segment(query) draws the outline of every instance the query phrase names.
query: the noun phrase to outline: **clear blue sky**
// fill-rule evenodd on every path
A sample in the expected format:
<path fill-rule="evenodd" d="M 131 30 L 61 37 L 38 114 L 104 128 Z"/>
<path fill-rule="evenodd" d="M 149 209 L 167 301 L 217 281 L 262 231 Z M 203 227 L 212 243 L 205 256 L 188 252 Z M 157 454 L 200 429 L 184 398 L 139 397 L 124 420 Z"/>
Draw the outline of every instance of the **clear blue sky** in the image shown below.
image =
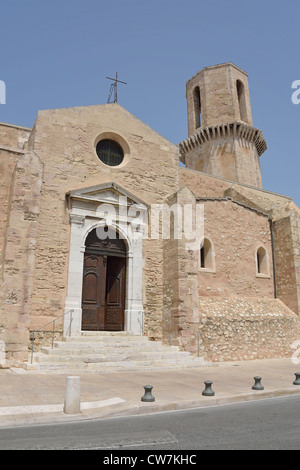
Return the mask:
<path fill-rule="evenodd" d="M 31 127 L 39 109 L 44 109 L 102 104 L 107 102 L 110 83 L 105 77 L 119 73 L 119 78 L 129 84 L 119 87 L 119 103 L 170 141 L 176 144 L 187 137 L 185 86 L 187 80 L 204 67 L 226 62 L 233 62 L 248 73 L 254 126 L 263 130 L 269 149 L 261 158 L 264 189 L 291 196 L 300 207 L 299 170 L 300 105 L 291 104 L 292 82 L 300 79 L 299 0 L 252 0 L 248 2 L 237 0 L 116 0 L 112 1 L 94 0 L 2 0 L 0 7 L 0 39 L 1 49 L 0 80 L 5 81 L 7 90 L 6 105 L 0 105 L 0 121 Z"/>

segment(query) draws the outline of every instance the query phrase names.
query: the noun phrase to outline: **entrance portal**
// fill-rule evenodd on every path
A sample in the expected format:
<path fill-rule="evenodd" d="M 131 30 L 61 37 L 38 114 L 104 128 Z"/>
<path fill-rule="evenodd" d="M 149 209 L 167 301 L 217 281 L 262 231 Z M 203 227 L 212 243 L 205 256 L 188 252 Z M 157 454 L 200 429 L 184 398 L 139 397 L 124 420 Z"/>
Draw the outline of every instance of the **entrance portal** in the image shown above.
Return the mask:
<path fill-rule="evenodd" d="M 125 293 L 126 273 L 126 247 L 123 239 L 109 237 L 110 234 L 108 230 L 108 236 L 105 240 L 97 237 L 97 229 L 93 229 L 86 238 L 86 247 L 84 257 L 82 301 L 82 330 L 103 331 L 124 331 L 124 325 Z M 114 233 L 114 237 L 118 236 L 118 233 Z"/>

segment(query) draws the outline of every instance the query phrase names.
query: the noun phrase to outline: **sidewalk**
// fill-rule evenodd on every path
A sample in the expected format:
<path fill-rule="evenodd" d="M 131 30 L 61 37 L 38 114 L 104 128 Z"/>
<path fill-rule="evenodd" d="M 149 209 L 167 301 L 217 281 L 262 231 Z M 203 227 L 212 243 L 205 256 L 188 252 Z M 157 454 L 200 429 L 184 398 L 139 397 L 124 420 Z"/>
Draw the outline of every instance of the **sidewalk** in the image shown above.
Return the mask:
<path fill-rule="evenodd" d="M 300 394 L 300 386 L 292 385 L 300 366 L 294 365 L 290 359 L 259 360 L 242 362 L 210 364 L 194 369 L 180 369 L 156 371 L 121 371 L 98 373 L 69 371 L 62 373 L 29 372 L 18 368 L 0 370 L 0 427 L 6 427 L 102 418 L 201 407 L 296 394 Z M 80 414 L 65 414 L 63 410 L 66 387 L 66 377 L 75 375 L 80 377 L 80 390 L 81 410 Z M 153 385 L 152 393 L 155 398 L 154 402 L 142 402 L 141 398 L 144 394 L 144 385 Z M 211 397 L 202 396 L 202 392 L 205 388 L 204 381 L 211 380 L 215 396 Z M 263 391 L 253 391 L 254 376 L 262 376 Z"/>

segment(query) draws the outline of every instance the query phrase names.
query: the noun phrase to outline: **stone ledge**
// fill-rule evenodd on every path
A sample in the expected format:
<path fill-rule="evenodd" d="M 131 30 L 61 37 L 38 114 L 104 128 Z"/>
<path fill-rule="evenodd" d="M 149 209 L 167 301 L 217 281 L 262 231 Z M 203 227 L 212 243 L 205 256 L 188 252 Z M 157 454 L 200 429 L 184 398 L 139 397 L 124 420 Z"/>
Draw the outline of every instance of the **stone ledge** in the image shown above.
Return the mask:
<path fill-rule="evenodd" d="M 200 128 L 191 136 L 179 143 L 178 147 L 180 151 L 180 161 L 185 164 L 185 154 L 190 151 L 207 142 L 215 139 L 227 137 L 242 138 L 250 142 L 253 142 L 256 148 L 258 155 L 261 156 L 267 149 L 267 145 L 262 131 L 242 122 L 234 122 L 221 124 Z"/>

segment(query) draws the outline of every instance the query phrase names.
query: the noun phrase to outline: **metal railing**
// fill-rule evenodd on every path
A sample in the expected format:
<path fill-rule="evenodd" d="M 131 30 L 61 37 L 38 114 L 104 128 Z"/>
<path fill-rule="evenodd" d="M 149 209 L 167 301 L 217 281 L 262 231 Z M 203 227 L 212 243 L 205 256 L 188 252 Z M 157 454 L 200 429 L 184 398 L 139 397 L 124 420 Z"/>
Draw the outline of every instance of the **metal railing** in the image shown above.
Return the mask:
<path fill-rule="evenodd" d="M 176 323 L 170 319 L 166 320 L 162 319 L 158 321 L 161 325 L 163 323 L 168 324 L 168 340 L 169 346 L 171 346 L 172 338 L 172 326 L 177 326 L 182 328 L 182 325 Z M 140 323 L 141 327 L 141 335 L 143 335 L 145 319 L 145 314 L 149 317 L 157 320 L 157 318 L 150 314 L 143 311 L 138 311 L 140 312 L 138 313 L 142 315 L 142 320 L 138 319 Z M 187 330 L 192 330 L 195 335 L 197 339 L 197 352 L 198 358 L 200 355 L 200 331 L 196 329 L 192 328 L 184 328 Z"/>
<path fill-rule="evenodd" d="M 73 318 L 72 314 L 73 314 L 74 310 L 72 309 L 67 312 L 66 312 L 62 315 L 47 323 L 38 329 L 37 330 L 33 330 L 30 335 L 31 347 L 31 365 L 33 361 L 35 334 L 41 331 L 48 326 L 52 324 L 52 350 L 54 346 L 55 325 L 55 322 L 69 314 L 70 314 L 70 321 L 68 331 L 69 329 L 69 336 L 71 336 L 71 330 Z"/>

